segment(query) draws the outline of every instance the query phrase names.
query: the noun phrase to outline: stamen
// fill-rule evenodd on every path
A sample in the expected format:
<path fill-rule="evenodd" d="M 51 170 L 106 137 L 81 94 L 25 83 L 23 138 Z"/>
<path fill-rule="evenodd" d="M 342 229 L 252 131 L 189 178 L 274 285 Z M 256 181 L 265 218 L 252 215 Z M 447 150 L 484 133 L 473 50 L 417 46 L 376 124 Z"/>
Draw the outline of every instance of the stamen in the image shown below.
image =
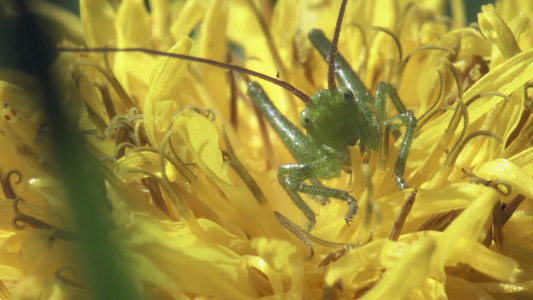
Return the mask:
<path fill-rule="evenodd" d="M 437 113 L 437 108 L 439 104 L 443 101 L 445 92 L 445 80 L 443 72 L 441 70 L 437 70 L 440 80 L 440 88 L 439 95 L 436 102 L 418 119 L 416 130 L 417 131 L 428 121 Z"/>
<path fill-rule="evenodd" d="M 400 235 L 408 215 L 412 208 L 414 204 L 418 190 L 414 189 L 409 195 L 400 212 L 400 213 L 395 221 L 392 229 L 389 235 L 389 240 L 396 241 L 397 241 Z"/>
<path fill-rule="evenodd" d="M 236 171 L 239 176 L 245 183 L 248 188 L 252 193 L 259 204 L 266 204 L 267 202 L 266 198 L 262 192 L 259 186 L 237 157 L 235 153 L 227 135 L 224 126 L 222 129 L 222 136 L 224 144 L 227 149 L 225 152 L 229 159 L 229 165 Z"/>
<path fill-rule="evenodd" d="M 144 121 L 142 120 L 138 122 L 137 122 L 134 127 L 134 131 L 135 141 L 136 141 L 138 146 L 142 146 L 151 145 L 151 144 L 146 134 L 146 132 L 144 128 Z"/>
<path fill-rule="evenodd" d="M 170 196 L 169 198 L 171 199 L 177 209 L 179 213 L 185 220 L 189 220 L 193 216 L 192 212 L 185 202 L 182 199 L 177 192 L 170 183 L 170 181 L 166 173 L 165 162 L 165 150 L 167 145 L 170 144 L 170 139 L 172 131 L 173 130 L 169 130 L 165 135 L 161 143 L 160 150 L 160 166 L 162 177 L 166 184 L 163 186 L 167 186 L 167 192 L 169 192 Z M 190 171 L 187 167 L 183 165 L 184 168 Z M 179 168 L 176 169 L 180 170 Z"/>
<path fill-rule="evenodd" d="M 499 179 L 495 180 L 487 180 L 483 178 L 479 177 L 471 171 L 466 169 L 462 169 L 463 173 L 469 177 L 470 177 L 469 183 L 470 182 L 478 184 L 482 184 L 486 186 L 491 187 L 498 191 L 498 193 L 502 196 L 509 196 L 512 191 L 512 187 L 507 181 Z"/>
<path fill-rule="evenodd" d="M 127 108 L 131 109 L 132 108 L 137 108 L 137 107 L 129 96 L 125 90 L 122 85 L 115 76 L 113 71 L 110 66 L 108 56 L 108 52 L 104 52 L 103 55 L 104 63 L 106 71 L 106 74 L 104 74 L 119 96 Z"/>
<path fill-rule="evenodd" d="M 383 68 L 384 78 L 383 80 L 388 81 L 392 81 L 390 77 L 392 77 L 389 71 L 393 70 L 394 76 L 396 76 L 396 72 L 397 66 L 401 63 L 403 56 L 403 50 L 401 44 L 398 37 L 390 30 L 384 27 L 376 26 L 372 26 L 367 29 L 384 33 L 392 38 L 398 50 L 398 59 L 395 63 L 391 54 L 391 59 L 387 58 L 386 60 L 386 67 Z M 397 88 L 396 83 L 396 79 L 393 83 L 393 87 Z M 392 69 L 391 66 L 395 66 Z"/>
<path fill-rule="evenodd" d="M 108 136 L 114 131 L 120 128 L 124 128 L 126 132 L 132 132 L 133 128 L 131 124 L 127 118 L 123 115 L 117 115 L 113 118 L 112 118 L 109 125 L 104 132 L 105 135 Z"/>
<path fill-rule="evenodd" d="M 128 109 L 137 107 L 127 93 L 113 73 L 108 64 L 105 69 L 98 65 L 92 62 L 85 62 L 81 61 L 76 65 L 85 65 L 90 66 L 94 68 L 100 72 L 108 81 L 113 87 L 119 96 L 123 103 Z M 76 49 L 62 48 L 58 48 L 58 51 L 71 52 L 101 52 L 105 53 L 112 52 L 119 52 L 117 51 L 101 51 L 107 49 L 116 49 L 114 48 L 95 48 L 101 50 L 99 51 L 90 51 L 93 49 Z M 105 54 L 104 57 L 106 59 L 107 54 Z M 85 51 L 79 51 L 81 50 L 87 50 Z"/>
<path fill-rule="evenodd" d="M 13 187 L 12 183 L 11 178 L 14 174 L 18 176 L 18 179 L 15 181 L 13 183 L 17 184 L 21 183 L 22 177 L 22 176 L 19 170 L 11 170 L 4 176 L 0 178 L 0 182 L 5 196 L 9 199 L 17 199 L 17 195 L 14 190 Z"/>
<path fill-rule="evenodd" d="M 505 224 L 511 217 L 518 207 L 526 198 L 525 196 L 521 194 L 517 194 L 513 199 L 505 208 L 502 212 L 502 224 Z"/>
<path fill-rule="evenodd" d="M 454 210 L 447 211 L 440 213 L 436 214 L 432 216 L 422 225 L 419 227 L 418 231 L 434 230 L 435 231 L 444 231 L 450 224 L 464 209 L 456 209 Z"/>
<path fill-rule="evenodd" d="M 465 136 L 467 128 L 469 124 L 468 112 L 467 111 L 463 101 L 463 91 L 462 86 L 460 82 L 460 78 L 459 74 L 457 70 L 450 61 L 446 58 L 441 58 L 440 61 L 444 63 L 452 73 L 456 83 L 458 94 L 458 98 L 457 103 L 461 110 L 456 110 L 445 132 L 445 136 L 448 137 L 452 135 L 455 131 L 460 121 L 459 112 L 463 114 L 464 120 L 464 125 L 460 140 Z"/>
<path fill-rule="evenodd" d="M 192 183 L 197 180 L 196 176 L 187 166 L 176 154 L 171 143 L 170 142 L 169 146 L 171 150 L 170 154 L 165 153 L 164 155 L 166 160 L 177 170 L 181 173 L 184 178 L 188 183 Z M 137 152 L 141 152 L 145 151 L 154 153 L 161 156 L 161 151 L 155 147 L 149 146 L 138 146 L 130 150 L 131 153 Z"/>
<path fill-rule="evenodd" d="M 378 26 L 371 26 L 367 29 L 372 30 L 382 32 L 390 36 L 394 41 L 396 45 L 399 52 L 398 64 L 402 61 L 403 57 L 403 49 L 401 45 L 401 43 L 398 37 L 390 30 L 384 27 Z"/>
<path fill-rule="evenodd" d="M 322 260 L 318 266 L 319 267 L 327 266 L 328 265 L 332 262 L 336 261 L 340 258 L 347 252 L 351 250 L 361 246 L 363 244 L 344 244 L 343 248 L 333 250 Z"/>
<path fill-rule="evenodd" d="M 428 50 L 439 50 L 443 51 L 448 52 L 453 55 L 456 52 L 452 49 L 447 47 L 427 45 L 428 46 L 423 46 L 416 49 L 411 52 L 404 58 L 399 61 L 395 68 L 395 82 L 394 80 L 393 85 L 397 90 L 401 83 L 403 77 L 403 73 L 407 64 L 412 57 L 416 54 L 423 51 Z M 441 87 L 443 80 L 441 76 Z M 442 86 L 441 91 L 442 93 Z"/>
<path fill-rule="evenodd" d="M 117 114 L 116 110 L 114 106 L 112 98 L 107 85 L 97 85 L 97 87 L 100 91 L 105 109 L 109 118 L 110 119 L 114 118 Z"/>
<path fill-rule="evenodd" d="M 114 149 L 114 157 L 115 159 L 119 159 L 125 155 L 125 148 L 129 148 L 132 149 L 136 147 L 135 145 L 129 142 L 122 142 L 118 144 L 117 144 Z"/>
<path fill-rule="evenodd" d="M 18 207 L 18 204 L 20 201 L 25 202 L 22 198 L 16 198 L 13 203 L 13 209 L 15 216 L 12 220 L 12 224 L 15 229 L 20 230 L 24 229 L 28 225 L 33 228 L 40 229 L 48 229 L 53 231 L 54 235 L 58 236 L 58 237 L 68 241 L 78 239 L 76 235 L 65 230 L 56 227 L 21 212 Z M 19 222 L 24 222 L 20 225 Z"/>
<path fill-rule="evenodd" d="M 492 218 L 492 239 L 494 243 L 498 250 L 502 251 L 503 249 L 503 224 L 502 220 L 501 201 L 498 201 L 494 206 L 491 214 Z"/>
<path fill-rule="evenodd" d="M 494 91 L 490 91 L 488 92 L 482 92 L 478 94 L 475 95 L 465 102 L 465 104 L 467 107 L 471 104 L 476 100 L 482 97 L 487 96 L 499 96 L 505 99 L 508 103 L 511 102 L 511 99 L 506 95 L 500 92 Z"/>
<path fill-rule="evenodd" d="M 163 200 L 164 204 L 162 204 L 162 207 L 166 207 L 167 215 L 176 221 L 180 216 L 187 221 L 192 216 L 192 212 L 188 208 L 176 191 L 172 188 L 171 184 L 166 180 L 158 176 L 152 172 L 142 169 L 130 169 L 128 170 L 123 170 L 118 176 L 124 176 L 128 174 L 140 173 L 146 175 L 152 180 L 153 180 L 162 187 L 165 192 L 169 197 L 167 198 L 162 195 L 161 199 Z M 170 199 L 173 205 L 168 206 L 164 199 Z M 186 209 L 182 212 L 183 207 Z M 164 212 L 166 210 L 160 209 Z"/>
<path fill-rule="evenodd" d="M 503 142 L 501 138 L 496 134 L 490 131 L 477 131 L 470 134 L 463 139 L 458 141 L 454 146 L 448 155 L 444 163 L 444 165 L 451 167 L 454 165 L 457 158 L 464 147 L 472 138 L 479 136 L 487 136 L 491 137 L 495 139 L 501 143 Z"/>
<path fill-rule="evenodd" d="M 161 189 L 157 182 L 152 178 L 144 178 L 141 180 L 143 185 L 147 188 L 153 201 L 154 201 L 155 206 L 168 216 L 170 217 L 170 213 L 167 206 L 163 195 L 161 191 Z"/>
<path fill-rule="evenodd" d="M 236 131 L 237 130 L 239 126 L 238 119 L 239 121 L 238 114 L 238 101 L 240 93 L 239 94 L 239 90 L 237 87 L 235 76 L 234 72 L 228 72 L 227 76 L 228 78 L 230 89 L 230 123 Z"/>

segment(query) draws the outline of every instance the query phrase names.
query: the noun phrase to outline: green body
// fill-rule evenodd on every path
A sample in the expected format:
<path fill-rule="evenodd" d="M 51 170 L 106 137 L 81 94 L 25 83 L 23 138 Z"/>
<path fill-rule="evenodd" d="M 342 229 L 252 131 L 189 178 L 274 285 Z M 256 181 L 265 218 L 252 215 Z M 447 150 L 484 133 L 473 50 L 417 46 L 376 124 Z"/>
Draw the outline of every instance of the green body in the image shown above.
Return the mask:
<path fill-rule="evenodd" d="M 299 194 L 304 193 L 317 197 L 334 198 L 349 202 L 349 210 L 345 217 L 347 224 L 357 213 L 357 200 L 345 191 L 321 185 L 317 178 L 327 179 L 340 176 L 343 166 L 350 166 L 348 147 L 358 143 L 365 148 L 376 150 L 380 147 L 383 126 L 398 120 L 407 127 L 395 167 L 396 183 L 400 189 L 408 188 L 403 180 L 405 165 L 416 127 L 416 119 L 412 112 L 406 110 L 392 85 L 384 82 L 379 82 L 375 99 L 341 55 L 337 53 L 335 75 L 342 87 L 333 91 L 325 89 L 314 94 L 311 98 L 311 103 L 300 113 L 300 123 L 307 130 L 307 135 L 282 115 L 257 83 L 251 81 L 248 86 L 248 93 L 267 120 L 276 131 L 298 163 L 279 166 L 278 179 L 296 205 L 300 208 L 309 220 L 309 230 L 315 223 L 315 215 Z M 325 59 L 331 50 L 331 43 L 320 30 L 310 30 L 309 39 Z M 386 119 L 385 104 L 387 97 L 391 100 L 399 115 Z M 380 115 L 376 117 L 375 110 Z"/>
<path fill-rule="evenodd" d="M 322 145 L 326 145 L 340 152 L 347 152 L 347 146 L 354 146 L 361 137 L 362 131 L 365 125 L 364 119 L 356 105 L 352 91 L 342 86 L 338 91 L 331 91 L 327 89 L 322 90 L 314 94 L 311 98 L 313 105 L 304 109 L 301 113 L 300 118 L 301 125 L 306 129 L 308 136 L 312 137 L 315 142 Z"/>

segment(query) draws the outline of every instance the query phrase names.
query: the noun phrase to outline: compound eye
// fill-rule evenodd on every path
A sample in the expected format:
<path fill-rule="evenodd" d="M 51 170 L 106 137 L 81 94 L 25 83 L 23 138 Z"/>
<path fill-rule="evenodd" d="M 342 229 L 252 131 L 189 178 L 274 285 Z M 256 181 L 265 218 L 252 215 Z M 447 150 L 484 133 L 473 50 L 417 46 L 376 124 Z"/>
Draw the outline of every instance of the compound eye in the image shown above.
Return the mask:
<path fill-rule="evenodd" d="M 307 108 L 306 108 L 301 111 L 299 118 L 301 126 L 307 129 L 308 127 L 309 129 L 312 125 L 311 113 L 309 109 Z"/>
<path fill-rule="evenodd" d="M 337 90 L 344 96 L 345 101 L 352 101 L 354 98 L 352 91 L 346 87 L 342 86 Z"/>

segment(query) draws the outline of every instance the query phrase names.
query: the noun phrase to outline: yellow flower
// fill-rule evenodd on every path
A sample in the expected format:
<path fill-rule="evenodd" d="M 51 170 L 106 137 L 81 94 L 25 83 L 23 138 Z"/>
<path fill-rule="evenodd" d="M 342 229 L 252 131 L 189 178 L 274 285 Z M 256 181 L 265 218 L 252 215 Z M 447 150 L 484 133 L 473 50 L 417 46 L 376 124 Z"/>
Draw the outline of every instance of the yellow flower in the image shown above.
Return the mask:
<path fill-rule="evenodd" d="M 443 4 L 432 1 L 349 1 L 340 37 L 339 49 L 373 94 L 380 80 L 393 83 L 406 107 L 414 112 L 419 121 L 403 178 L 411 188 L 399 191 L 394 180 L 394 165 L 402 138 L 390 140 L 384 162 L 376 151 L 369 157 L 358 147 L 351 147 L 351 171 L 322 184 L 349 191 L 359 202 L 359 213 L 348 227 L 345 222 L 347 203 L 333 199 L 325 206 L 310 197 L 305 199 L 318 217 L 312 232 L 305 232 L 306 219 L 277 181 L 277 166 L 295 162 L 279 137 L 265 125 L 245 95 L 247 77 L 211 66 L 138 52 L 86 53 L 61 52 L 52 70 L 60 85 L 62 100 L 85 134 L 87 146 L 106 181 L 112 230 L 100 233 L 116 241 L 116 256 L 122 260 L 136 291 L 146 298 L 188 299 L 193 298 L 242 299 L 262 298 L 327 299 L 479 298 L 526 298 L 531 295 L 532 218 L 529 209 L 533 193 L 533 169 L 531 107 L 529 85 L 533 77 L 532 8 L 508 1 L 483 7 L 476 24 L 464 29 L 461 14 L 451 20 L 443 15 Z M 83 29 L 86 47 L 141 48 L 185 54 L 243 66 L 290 83 L 309 95 L 327 86 L 327 65 L 306 39 L 310 28 L 321 28 L 331 37 L 341 3 L 279 0 L 274 7 L 249 1 L 151 1 L 149 12 L 141 0 L 126 0 L 115 6 L 104 0 L 80 0 L 82 23 L 69 31 L 71 41 L 62 41 L 63 48 L 78 48 L 76 33 Z M 80 246 L 55 176 L 50 171 L 50 146 L 34 80 L 9 72 L 0 83 L 2 165 L 3 211 L 0 221 L 0 293 L 15 298 L 70 298 L 88 294 L 85 269 L 76 258 Z M 304 104 L 284 89 L 261 80 L 261 84 L 281 112 L 295 123 Z M 41 9 L 39 13 L 57 17 L 60 12 Z M 226 133 L 229 144 L 220 140 L 220 132 Z M 23 223 L 34 229 L 17 230 Z M 397 114 L 391 107 L 388 116 Z"/>

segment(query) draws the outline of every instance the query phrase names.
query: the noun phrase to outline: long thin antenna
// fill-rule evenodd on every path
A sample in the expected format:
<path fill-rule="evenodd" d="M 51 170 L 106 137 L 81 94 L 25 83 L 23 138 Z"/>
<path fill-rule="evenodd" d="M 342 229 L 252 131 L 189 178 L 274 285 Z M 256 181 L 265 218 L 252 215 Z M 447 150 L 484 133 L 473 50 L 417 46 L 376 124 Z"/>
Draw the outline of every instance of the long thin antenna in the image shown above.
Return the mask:
<path fill-rule="evenodd" d="M 137 52 L 175 58 L 190 61 L 202 63 L 224 69 L 230 70 L 255 77 L 262 79 L 279 86 L 287 90 L 300 99 L 307 105 L 311 105 L 312 102 L 309 96 L 290 84 L 284 81 L 268 76 L 264 74 L 241 67 L 208 59 L 179 54 L 165 52 L 141 48 L 72 48 L 58 47 L 57 50 L 61 52 L 81 52 L 86 53 L 93 52 L 91 53 L 118 52 Z"/>
<path fill-rule="evenodd" d="M 332 41 L 332 45 L 328 57 L 328 87 L 330 91 L 336 91 L 335 74 L 335 62 L 338 49 L 337 47 L 340 34 L 341 26 L 345 11 L 347 0 L 343 0 L 340 9 L 335 28 L 334 36 Z"/>

